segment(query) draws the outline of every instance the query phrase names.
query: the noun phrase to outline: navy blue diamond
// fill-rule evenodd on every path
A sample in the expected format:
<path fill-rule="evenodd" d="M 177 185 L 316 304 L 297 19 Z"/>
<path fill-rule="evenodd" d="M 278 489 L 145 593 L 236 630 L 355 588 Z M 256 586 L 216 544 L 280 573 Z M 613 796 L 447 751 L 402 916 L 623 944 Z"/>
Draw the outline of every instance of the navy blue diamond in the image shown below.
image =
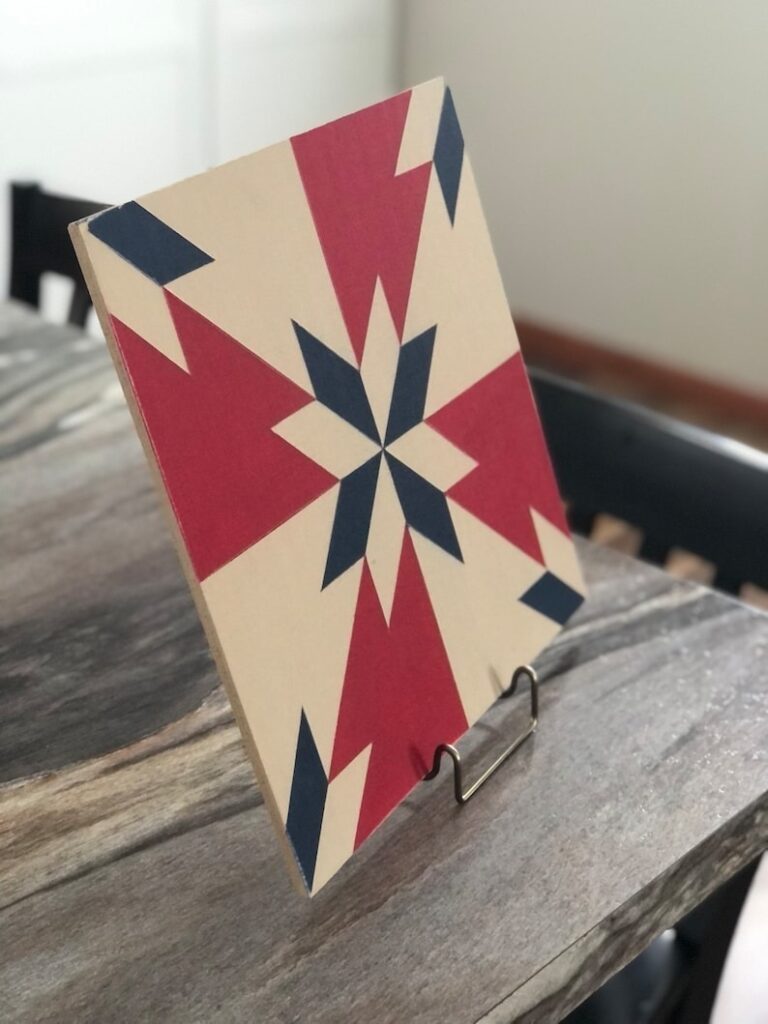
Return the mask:
<path fill-rule="evenodd" d="M 566 584 L 551 572 L 547 572 L 520 597 L 521 602 L 558 623 L 562 626 L 583 602 L 583 596 Z"/>
<path fill-rule="evenodd" d="M 461 551 L 445 495 L 439 489 L 387 452 L 386 456 L 406 522 L 414 529 L 462 562 L 463 560 Z"/>
<path fill-rule="evenodd" d="M 334 519 L 322 588 L 326 587 L 365 555 L 368 538 L 381 458 L 378 454 L 341 480 Z"/>
<path fill-rule="evenodd" d="M 286 828 L 308 888 L 312 888 L 328 785 L 327 779 L 308 720 L 302 709 L 294 766 Z"/>
<path fill-rule="evenodd" d="M 136 202 L 132 201 L 97 215 L 88 222 L 88 230 L 144 274 L 162 286 L 213 261 L 211 257 Z"/>
<path fill-rule="evenodd" d="M 464 142 L 450 89 L 446 88 L 437 134 L 433 160 L 448 213 L 452 224 L 455 217 L 463 160 Z"/>
<path fill-rule="evenodd" d="M 436 330 L 435 325 L 405 344 L 400 349 L 385 439 L 385 445 L 390 444 L 423 420 L 428 382 Z"/>

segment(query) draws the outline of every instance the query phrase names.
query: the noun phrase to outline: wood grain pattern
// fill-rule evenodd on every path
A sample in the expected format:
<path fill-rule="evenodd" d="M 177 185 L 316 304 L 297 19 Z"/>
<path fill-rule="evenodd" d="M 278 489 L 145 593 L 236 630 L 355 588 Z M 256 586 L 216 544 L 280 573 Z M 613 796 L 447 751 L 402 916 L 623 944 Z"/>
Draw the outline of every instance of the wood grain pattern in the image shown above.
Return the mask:
<path fill-rule="evenodd" d="M 47 325 L 18 306 L 7 306 L 0 320 L 0 465 L 2 469 L 2 533 L 0 537 L 3 674 L 0 686 L 0 781 L 61 767 L 73 760 L 102 754 L 147 734 L 198 706 L 218 682 L 190 597 L 184 585 L 116 377 L 102 341 L 80 335 L 70 328 Z"/>
<path fill-rule="evenodd" d="M 765 848 L 768 838 L 768 619 L 757 611 L 603 549 L 581 545 L 591 598 L 538 664 L 543 680 L 541 730 L 465 809 L 452 804 L 449 774 L 419 788 L 312 904 L 292 892 L 225 696 L 218 686 L 125 412 L 102 347 L 8 307 L 0 313 L 2 377 L 3 673 L 0 689 L 0 752 L 0 989 L 8 1022 L 334 1022 L 554 1022 L 720 882 Z M 493 756 L 525 715 L 525 700 L 495 706 L 463 743 L 472 764 Z"/>

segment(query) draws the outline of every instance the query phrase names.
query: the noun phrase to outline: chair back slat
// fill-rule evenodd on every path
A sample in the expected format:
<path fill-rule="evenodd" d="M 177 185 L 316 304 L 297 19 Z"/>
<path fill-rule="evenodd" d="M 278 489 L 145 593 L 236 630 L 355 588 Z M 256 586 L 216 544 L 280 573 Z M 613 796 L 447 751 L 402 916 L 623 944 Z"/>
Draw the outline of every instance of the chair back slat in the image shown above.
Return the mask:
<path fill-rule="evenodd" d="M 671 551 L 671 545 L 663 540 L 649 533 L 645 533 L 642 540 L 639 552 L 640 557 L 645 560 L 656 564 L 663 565 L 669 556 Z"/>
<path fill-rule="evenodd" d="M 534 367 L 530 375 L 562 493 L 577 508 L 598 509 L 640 528 L 648 538 L 646 552 L 657 560 L 672 547 L 679 547 L 716 564 L 720 580 L 733 591 L 746 581 L 768 589 L 768 455 L 746 445 L 681 422 L 629 402 L 602 395 L 582 385 Z"/>
<path fill-rule="evenodd" d="M 74 288 L 68 319 L 73 325 L 84 326 L 90 306 L 90 298 L 67 229 L 69 224 L 106 208 L 104 204 L 43 192 L 38 184 L 13 182 L 11 186 L 11 265 L 9 293 L 10 297 L 40 308 L 40 283 L 43 273 L 55 273 L 72 280 Z"/>

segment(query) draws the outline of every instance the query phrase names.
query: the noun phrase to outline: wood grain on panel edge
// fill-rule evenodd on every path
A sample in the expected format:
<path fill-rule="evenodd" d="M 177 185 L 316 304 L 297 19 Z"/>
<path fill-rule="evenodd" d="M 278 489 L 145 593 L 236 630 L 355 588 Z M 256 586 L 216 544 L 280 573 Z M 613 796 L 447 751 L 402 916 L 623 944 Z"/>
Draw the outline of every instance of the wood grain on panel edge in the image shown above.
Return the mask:
<path fill-rule="evenodd" d="M 196 577 L 165 487 L 157 459 L 140 411 L 135 401 L 130 382 L 118 350 L 107 308 L 94 272 L 83 236 L 91 217 L 69 225 L 69 232 L 88 288 L 137 433 L 141 441 L 180 562 L 219 674 L 228 696 L 249 758 L 251 762 L 266 805 L 274 822 L 275 830 L 295 888 L 305 896 L 309 895 L 285 831 L 284 825 L 251 732 L 213 622 L 209 614 L 202 590 Z"/>

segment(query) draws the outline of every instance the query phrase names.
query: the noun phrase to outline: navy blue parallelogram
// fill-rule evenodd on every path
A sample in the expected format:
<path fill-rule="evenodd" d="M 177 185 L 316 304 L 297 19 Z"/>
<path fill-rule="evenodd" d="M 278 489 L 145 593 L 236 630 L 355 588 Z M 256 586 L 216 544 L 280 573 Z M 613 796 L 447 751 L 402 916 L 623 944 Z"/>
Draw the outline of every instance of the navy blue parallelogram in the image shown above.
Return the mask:
<path fill-rule="evenodd" d="M 536 583 L 532 585 L 520 599 L 522 603 L 551 619 L 562 626 L 583 602 L 584 597 L 550 572 L 546 572 Z"/>
<path fill-rule="evenodd" d="M 367 544 L 378 477 L 381 455 L 377 454 L 341 480 L 339 490 L 322 588 L 326 587 L 364 556 Z"/>
<path fill-rule="evenodd" d="M 454 223 L 464 154 L 464 142 L 450 89 L 446 87 L 437 134 L 433 160 L 440 184 L 446 207 L 452 224 Z"/>
<path fill-rule="evenodd" d="M 328 781 L 305 713 L 302 709 L 286 826 L 286 830 L 297 857 L 308 888 L 312 889 L 328 785 Z"/>
<path fill-rule="evenodd" d="M 445 495 L 436 487 L 386 451 L 386 458 L 403 512 L 407 524 L 457 559 L 463 561 L 462 554 Z"/>
<path fill-rule="evenodd" d="M 141 272 L 162 286 L 214 261 L 211 257 L 136 202 L 132 201 L 99 214 L 88 222 L 88 231 L 107 245 Z"/>
<path fill-rule="evenodd" d="M 390 444 L 423 420 L 436 329 L 435 325 L 413 339 L 402 345 L 399 355 L 385 440 L 385 444 Z"/>
<path fill-rule="evenodd" d="M 380 444 L 379 435 L 361 376 L 358 370 L 339 356 L 299 324 L 292 321 L 316 398 L 323 404 L 376 443 Z"/>

